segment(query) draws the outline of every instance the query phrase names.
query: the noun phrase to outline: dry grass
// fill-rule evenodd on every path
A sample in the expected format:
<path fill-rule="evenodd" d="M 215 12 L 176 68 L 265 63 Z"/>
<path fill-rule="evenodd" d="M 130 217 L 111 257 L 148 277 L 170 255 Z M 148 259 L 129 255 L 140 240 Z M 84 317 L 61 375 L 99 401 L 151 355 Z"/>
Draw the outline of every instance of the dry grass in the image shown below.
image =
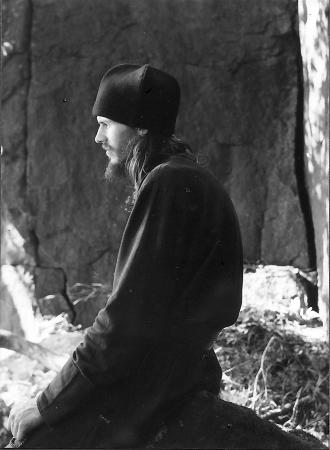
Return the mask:
<path fill-rule="evenodd" d="M 285 314 L 267 310 L 263 311 L 252 306 L 248 306 L 242 310 L 236 326 L 223 330 L 217 340 L 217 356 L 224 372 L 222 398 L 229 401 L 252 408 L 262 417 L 273 421 L 287 429 L 301 428 L 321 439 L 323 443 L 327 443 L 327 436 L 329 432 L 328 411 L 328 403 L 329 393 L 328 388 L 329 374 L 328 345 L 321 340 L 308 340 L 293 331 L 301 326 L 298 319 L 290 318 Z M 309 322 L 310 329 L 320 325 L 319 321 L 314 318 Z M 308 322 L 304 318 L 303 325 L 308 327 Z"/>

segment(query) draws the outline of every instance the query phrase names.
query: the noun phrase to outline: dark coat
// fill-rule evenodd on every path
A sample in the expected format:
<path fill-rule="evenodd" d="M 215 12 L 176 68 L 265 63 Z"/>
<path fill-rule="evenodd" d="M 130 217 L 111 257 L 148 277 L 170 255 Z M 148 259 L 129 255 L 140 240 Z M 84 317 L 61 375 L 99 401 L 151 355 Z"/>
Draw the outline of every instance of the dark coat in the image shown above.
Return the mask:
<path fill-rule="evenodd" d="M 203 389 L 218 392 L 221 372 L 212 348 L 213 339 L 220 330 L 236 321 L 241 305 L 242 275 L 242 247 L 238 222 L 232 202 L 217 179 L 187 156 L 177 155 L 154 168 L 143 180 L 123 235 L 114 276 L 113 291 L 104 309 L 100 311 L 92 327 L 88 329 L 83 343 L 79 345 L 66 365 L 39 397 L 38 406 L 45 422 L 56 430 L 57 423 L 76 413 L 86 401 L 97 404 L 96 412 L 114 438 L 118 446 L 129 446 L 139 441 L 143 429 L 157 417 L 163 418 L 171 407 L 194 391 Z"/>

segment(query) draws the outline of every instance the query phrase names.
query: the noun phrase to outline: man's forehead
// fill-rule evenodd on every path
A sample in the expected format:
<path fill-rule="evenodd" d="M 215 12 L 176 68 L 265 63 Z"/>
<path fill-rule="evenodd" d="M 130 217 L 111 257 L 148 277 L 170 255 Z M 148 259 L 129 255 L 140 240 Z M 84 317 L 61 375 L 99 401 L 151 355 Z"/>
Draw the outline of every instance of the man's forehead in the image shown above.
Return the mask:
<path fill-rule="evenodd" d="M 112 121 L 108 118 L 101 116 L 97 116 L 97 122 L 100 123 L 111 123 Z"/>

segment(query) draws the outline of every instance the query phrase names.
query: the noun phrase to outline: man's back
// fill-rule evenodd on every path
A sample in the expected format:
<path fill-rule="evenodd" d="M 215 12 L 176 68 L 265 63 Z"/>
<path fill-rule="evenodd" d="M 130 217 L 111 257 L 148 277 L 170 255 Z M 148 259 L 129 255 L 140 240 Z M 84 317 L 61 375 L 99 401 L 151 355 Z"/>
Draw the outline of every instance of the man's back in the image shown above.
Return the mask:
<path fill-rule="evenodd" d="M 136 202 L 123 235 L 114 282 L 114 291 L 103 314 L 99 315 L 94 335 L 90 336 L 92 347 L 96 346 L 102 329 L 109 329 L 109 320 L 116 328 L 123 346 L 121 350 L 131 355 L 128 389 L 125 396 L 126 404 L 121 394 L 121 410 L 109 412 L 109 418 L 125 430 L 119 435 L 132 436 L 145 432 L 145 426 L 164 418 L 176 404 L 198 390 L 206 390 L 218 393 L 221 376 L 221 370 L 212 349 L 212 341 L 219 330 L 235 322 L 241 305 L 242 271 L 242 249 L 239 229 L 235 212 L 230 199 L 218 181 L 211 174 L 185 155 L 177 155 L 154 168 L 145 178 L 140 187 Z M 93 374 L 93 368 L 84 366 L 83 372 Z M 109 351 L 106 357 L 101 359 L 109 364 Z M 112 356 L 120 362 L 118 352 Z M 85 355 L 84 361 L 89 361 L 91 355 Z M 114 359 L 109 367 L 116 366 Z"/>
<path fill-rule="evenodd" d="M 161 273 L 165 281 L 167 272 L 170 271 L 167 281 L 173 285 L 173 299 L 175 303 L 172 317 L 174 321 L 184 321 L 179 327 L 196 321 L 195 325 L 214 327 L 218 330 L 235 322 L 241 305 L 242 271 L 242 247 L 239 226 L 234 208 L 228 195 L 218 180 L 207 170 L 202 167 L 186 154 L 173 156 L 153 169 L 144 179 L 138 195 L 141 205 L 137 205 L 125 231 L 122 243 L 132 241 L 128 237 L 130 233 L 134 234 L 140 220 L 138 208 L 145 217 L 150 214 L 145 246 L 145 256 L 159 263 L 158 258 L 162 261 Z M 122 244 L 115 276 L 115 285 L 122 272 L 121 256 L 125 253 L 125 248 Z M 180 316 L 179 304 L 183 308 Z M 171 271 L 175 265 L 175 272 Z M 155 241 L 155 246 L 150 245 Z"/>

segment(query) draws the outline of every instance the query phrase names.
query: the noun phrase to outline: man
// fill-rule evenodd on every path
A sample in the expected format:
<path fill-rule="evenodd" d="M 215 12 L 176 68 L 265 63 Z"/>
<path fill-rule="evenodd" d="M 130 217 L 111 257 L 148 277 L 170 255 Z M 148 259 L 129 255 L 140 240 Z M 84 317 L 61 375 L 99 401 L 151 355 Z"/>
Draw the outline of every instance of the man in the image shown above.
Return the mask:
<path fill-rule="evenodd" d="M 93 325 L 61 371 L 34 403 L 16 407 L 10 417 L 11 431 L 18 441 L 26 439 L 27 447 L 106 447 L 124 448 L 144 445 L 161 424 L 165 420 L 196 392 L 205 390 L 218 394 L 222 373 L 211 345 L 220 329 L 235 323 L 241 304 L 242 272 L 242 248 L 238 222 L 232 203 L 217 179 L 199 165 L 190 147 L 173 136 L 180 97 L 179 85 L 172 76 L 148 65 L 123 64 L 110 69 L 102 78 L 93 110 L 99 125 L 95 141 L 102 145 L 109 159 L 105 177 L 115 183 L 116 177 L 128 173 L 135 185 L 135 202 L 123 235 L 114 276 L 113 291 L 104 309 L 100 311 Z"/>

